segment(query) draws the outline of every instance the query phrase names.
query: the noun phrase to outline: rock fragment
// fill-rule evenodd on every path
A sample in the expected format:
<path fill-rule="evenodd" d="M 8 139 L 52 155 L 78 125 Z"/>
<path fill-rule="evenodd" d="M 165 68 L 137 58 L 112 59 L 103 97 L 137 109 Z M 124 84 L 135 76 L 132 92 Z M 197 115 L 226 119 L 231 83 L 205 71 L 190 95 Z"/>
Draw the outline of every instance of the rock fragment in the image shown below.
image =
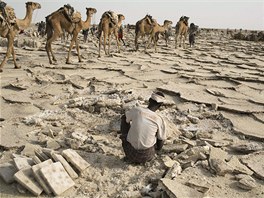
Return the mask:
<path fill-rule="evenodd" d="M 29 168 L 25 168 L 17 172 L 14 176 L 15 180 L 24 187 L 31 192 L 36 196 L 38 196 L 42 193 L 43 189 L 35 179 L 33 175 L 33 172 L 31 167 L 27 167 Z"/>
<path fill-rule="evenodd" d="M 62 152 L 63 157 L 65 157 L 67 161 L 71 163 L 79 172 L 81 172 L 86 169 L 89 165 L 89 163 L 84 160 L 77 152 L 71 149 L 67 149 Z"/>
<path fill-rule="evenodd" d="M 61 163 L 65 169 L 72 179 L 74 179 L 78 178 L 78 175 L 69 164 L 63 157 L 64 156 L 54 153 L 52 153 L 52 158 L 57 162 L 61 162 Z"/>
<path fill-rule="evenodd" d="M 17 171 L 17 169 L 12 163 L 6 162 L 7 163 L 0 164 L 0 176 L 5 182 L 9 184 L 10 183 L 14 182 L 15 181 L 14 179 L 14 175 Z"/>
<path fill-rule="evenodd" d="M 239 187 L 245 190 L 251 190 L 257 186 L 255 181 L 251 176 L 247 175 L 244 176 L 244 177 L 239 180 L 237 184 L 238 186 Z"/>
<path fill-rule="evenodd" d="M 39 183 L 45 192 L 45 193 L 50 194 L 51 192 L 51 191 L 45 182 L 42 178 L 40 174 L 40 169 L 51 164 L 52 164 L 52 160 L 50 159 L 48 160 L 47 160 L 36 165 L 32 166 L 32 168 L 33 174 L 38 183 Z"/>
<path fill-rule="evenodd" d="M 170 198 L 177 198 L 192 197 L 201 198 L 203 197 L 203 193 L 199 192 L 196 190 L 190 187 L 180 183 L 175 180 L 167 179 L 168 178 L 165 178 L 161 179 L 159 184 L 161 187 L 167 194 Z"/>

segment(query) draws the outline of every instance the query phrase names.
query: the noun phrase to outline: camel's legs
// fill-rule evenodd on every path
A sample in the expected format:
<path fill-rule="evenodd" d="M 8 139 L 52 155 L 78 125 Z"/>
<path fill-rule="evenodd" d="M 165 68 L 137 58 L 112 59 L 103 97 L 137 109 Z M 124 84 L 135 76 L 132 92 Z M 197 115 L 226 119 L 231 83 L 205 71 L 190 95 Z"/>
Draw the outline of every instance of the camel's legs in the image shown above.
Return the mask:
<path fill-rule="evenodd" d="M 104 50 L 106 55 L 107 55 L 106 48 L 106 41 L 107 35 L 105 31 L 103 32 L 104 34 Z"/>
<path fill-rule="evenodd" d="M 137 52 L 138 48 L 138 42 L 139 34 L 136 34 L 135 37 L 135 49 Z"/>
<path fill-rule="evenodd" d="M 99 53 L 98 57 L 101 57 L 100 53 L 101 51 L 102 37 L 102 32 L 100 32 L 99 35 Z"/>
<path fill-rule="evenodd" d="M 76 48 L 78 56 L 78 61 L 81 62 L 82 62 L 81 56 L 80 55 L 79 42 L 77 38 L 76 39 L 76 43 L 75 41 L 76 45 Z"/>
<path fill-rule="evenodd" d="M 72 48 L 75 42 L 76 46 L 76 50 L 78 55 L 78 59 L 80 63 L 82 61 L 80 56 L 79 49 L 79 45 L 77 37 L 79 35 L 75 33 L 74 34 L 72 37 L 72 38 L 69 49 L 67 58 L 66 63 L 69 64 L 70 62 L 70 56 Z"/>
<path fill-rule="evenodd" d="M 117 48 L 119 54 L 120 52 L 120 43 L 118 37 L 118 33 L 116 29 L 115 34 L 115 36 L 117 44 Z"/>
<path fill-rule="evenodd" d="M 157 52 L 157 38 L 156 40 L 155 38 L 154 43 L 155 52 Z"/>
<path fill-rule="evenodd" d="M 148 35 L 148 36 L 147 40 L 145 36 L 143 36 L 143 38 L 145 45 L 145 50 L 146 52 L 148 48 L 150 48 L 151 41 L 152 39 L 152 35 Z"/>
<path fill-rule="evenodd" d="M 2 69 L 3 67 L 6 63 L 10 55 L 12 50 L 12 46 L 13 44 L 14 38 L 12 34 L 13 33 L 9 33 L 8 37 L 7 38 L 8 42 L 7 51 L 5 56 L 2 62 L 1 63 L 0 68 L 0 72 L 4 71 Z"/>
<path fill-rule="evenodd" d="M 54 61 L 56 62 L 57 61 L 53 53 L 51 43 L 55 40 L 57 39 L 53 36 L 46 42 L 46 48 L 45 46 L 47 54 L 49 59 L 49 63 L 52 64 L 54 63 L 52 61 L 53 60 Z M 52 60 L 51 60 L 51 57 L 49 56 L 52 56 Z"/>
<path fill-rule="evenodd" d="M 76 46 L 76 50 L 78 55 L 79 61 L 80 62 L 81 62 L 79 52 L 78 46 L 79 47 L 77 40 L 77 35 L 79 34 L 74 33 L 74 35 L 72 37 L 68 53 L 66 61 L 67 64 L 70 64 L 70 57 L 71 51 L 75 42 Z"/>
<path fill-rule="evenodd" d="M 182 35 L 180 35 L 179 38 L 179 47 L 181 47 L 182 41 Z"/>
<path fill-rule="evenodd" d="M 108 55 L 110 55 L 110 50 L 111 40 L 111 36 L 112 35 L 108 34 Z"/>
<path fill-rule="evenodd" d="M 52 60 L 55 62 L 58 60 L 56 59 L 54 54 L 52 50 L 52 46 L 51 45 L 53 41 L 54 41 L 61 36 L 63 32 L 59 24 L 53 24 L 52 22 L 48 22 L 47 25 L 46 30 L 47 28 L 47 37 L 46 48 L 45 46 L 49 60 L 49 63 L 52 64 Z M 52 59 L 51 61 L 50 53 L 52 57 Z M 53 28 L 54 32 L 52 30 Z"/>
<path fill-rule="evenodd" d="M 153 39 L 153 37 L 154 36 L 150 35 L 145 44 L 145 50 L 146 52 L 147 48 L 149 48 L 151 43 Z M 144 39 L 145 41 L 145 38 Z"/>
<path fill-rule="evenodd" d="M 68 64 L 70 64 L 69 58 L 70 60 L 70 55 L 73 45 L 75 41 L 76 40 L 72 39 L 70 45 L 67 57 L 66 62 Z"/>
<path fill-rule="evenodd" d="M 184 50 L 186 48 L 185 44 L 186 36 L 184 34 L 182 37 L 182 42 Z"/>
<path fill-rule="evenodd" d="M 179 47 L 176 45 L 178 45 L 179 35 L 180 34 L 176 34 L 175 37 L 175 48 Z"/>
<path fill-rule="evenodd" d="M 57 39 L 58 37 L 59 36 L 55 33 L 49 38 L 47 38 L 46 46 L 45 46 L 47 54 L 49 59 L 49 63 L 51 64 L 53 63 L 52 61 L 53 60 L 54 61 L 56 62 L 57 61 L 53 53 L 51 43 Z M 51 60 L 50 53 L 52 57 L 52 60 Z"/>
<path fill-rule="evenodd" d="M 12 49 L 12 54 L 15 68 L 18 69 L 22 67 L 20 66 L 18 66 L 16 60 L 16 55 L 14 50 L 14 46 L 12 44 L 12 48 L 11 51 Z"/>

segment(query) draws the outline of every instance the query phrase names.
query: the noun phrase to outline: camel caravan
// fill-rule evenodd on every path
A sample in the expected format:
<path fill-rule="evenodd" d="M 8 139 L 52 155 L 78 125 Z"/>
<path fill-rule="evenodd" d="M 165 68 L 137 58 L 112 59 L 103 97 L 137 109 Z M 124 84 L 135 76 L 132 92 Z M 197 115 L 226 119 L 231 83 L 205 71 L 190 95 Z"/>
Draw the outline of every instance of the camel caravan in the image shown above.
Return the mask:
<path fill-rule="evenodd" d="M 57 60 L 52 49 L 52 43 L 59 38 L 65 38 L 65 34 L 71 35 L 70 43 L 66 60 L 67 65 L 71 63 L 70 58 L 72 48 L 73 48 L 75 44 L 79 62 L 82 62 L 79 46 L 79 40 L 78 36 L 80 32 L 90 30 L 92 18 L 98 11 L 94 8 L 86 8 L 86 19 L 83 20 L 80 12 L 76 11 L 71 5 L 67 4 L 57 10 L 46 16 L 45 20 L 37 24 L 39 35 L 46 38 L 46 43 L 45 48 L 48 58 L 50 64 L 57 64 Z M 14 9 L 1 0 L 0 2 L 0 31 L 1 37 L 6 38 L 8 43 L 6 53 L 0 65 L 0 73 L 11 54 L 12 54 L 15 68 L 21 68 L 16 61 L 14 46 L 14 38 L 19 35 L 20 30 L 24 30 L 28 28 L 32 22 L 32 17 L 35 10 L 41 9 L 41 4 L 34 2 L 26 2 L 26 16 L 22 19 L 18 19 L 15 14 Z M 134 42 L 135 46 L 135 51 L 139 51 L 139 39 L 141 38 L 145 47 L 145 52 L 153 44 L 155 52 L 157 52 L 157 44 L 160 36 L 164 37 L 166 44 L 168 47 L 169 37 L 173 35 L 172 30 L 172 26 L 173 22 L 169 20 L 164 20 L 164 22 L 161 26 L 151 15 L 147 14 L 144 18 L 136 22 L 135 26 L 135 38 Z M 117 52 L 120 52 L 120 40 L 119 35 L 120 29 L 125 18 L 124 14 L 118 14 L 112 11 L 105 11 L 102 15 L 98 25 L 96 37 L 99 44 L 98 47 L 98 57 L 101 57 L 101 49 L 102 43 L 105 55 L 110 55 L 111 38 L 114 36 L 116 41 Z M 190 47 L 194 46 L 194 37 L 199 28 L 193 24 L 189 29 L 188 23 L 189 17 L 182 16 L 177 23 L 175 29 L 175 49 L 179 45 L 185 48 L 185 41 L 189 33 L 190 35 L 189 39 Z M 106 45 L 108 45 L 108 49 L 106 51 Z"/>

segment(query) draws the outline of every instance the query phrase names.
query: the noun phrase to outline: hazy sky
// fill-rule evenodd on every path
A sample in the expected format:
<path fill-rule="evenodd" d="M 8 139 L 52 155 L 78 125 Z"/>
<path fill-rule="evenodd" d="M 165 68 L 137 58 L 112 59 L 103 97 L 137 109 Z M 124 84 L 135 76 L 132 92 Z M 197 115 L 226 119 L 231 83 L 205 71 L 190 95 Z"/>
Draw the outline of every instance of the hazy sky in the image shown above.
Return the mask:
<path fill-rule="evenodd" d="M 148 14 L 152 15 L 161 25 L 165 19 L 173 21 L 173 25 L 174 27 L 181 15 L 190 16 L 189 23 L 193 22 L 201 27 L 210 28 L 229 28 L 257 30 L 264 30 L 264 0 L 183 0 L 105 0 L 34 0 L 42 5 L 42 9 L 34 12 L 33 19 L 33 23 L 45 20 L 45 16 L 56 10 L 65 4 L 70 3 L 74 8 L 82 13 L 83 20 L 86 19 L 85 13 L 86 11 L 85 7 L 92 7 L 97 9 L 97 13 L 92 20 L 93 23 L 98 23 L 103 12 L 109 10 L 115 11 L 117 13 L 122 13 L 126 18 L 123 24 L 134 24 Z M 25 17 L 25 3 L 28 0 L 3 0 L 9 5 L 15 9 L 16 15 L 19 19 Z"/>

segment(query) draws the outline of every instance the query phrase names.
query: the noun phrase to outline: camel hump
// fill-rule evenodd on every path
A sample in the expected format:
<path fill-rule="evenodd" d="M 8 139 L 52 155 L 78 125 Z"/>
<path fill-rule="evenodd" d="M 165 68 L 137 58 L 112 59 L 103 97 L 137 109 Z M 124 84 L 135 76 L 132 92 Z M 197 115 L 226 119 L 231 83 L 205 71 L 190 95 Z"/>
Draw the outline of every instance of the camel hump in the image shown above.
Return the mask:
<path fill-rule="evenodd" d="M 74 23 L 78 23 L 81 19 L 81 13 L 77 11 L 74 13 L 73 12 L 72 20 Z"/>
<path fill-rule="evenodd" d="M 147 15 L 146 14 L 145 19 L 149 25 L 153 25 L 158 22 L 154 19 L 153 19 L 151 15 Z"/>
<path fill-rule="evenodd" d="M 186 16 L 182 16 L 179 21 L 179 22 L 182 21 L 187 27 L 188 25 L 188 23 L 189 17 Z"/>
<path fill-rule="evenodd" d="M 111 11 L 106 11 L 102 16 L 102 18 L 107 17 L 108 17 L 113 25 L 117 25 L 118 23 L 118 16 L 115 12 Z"/>

